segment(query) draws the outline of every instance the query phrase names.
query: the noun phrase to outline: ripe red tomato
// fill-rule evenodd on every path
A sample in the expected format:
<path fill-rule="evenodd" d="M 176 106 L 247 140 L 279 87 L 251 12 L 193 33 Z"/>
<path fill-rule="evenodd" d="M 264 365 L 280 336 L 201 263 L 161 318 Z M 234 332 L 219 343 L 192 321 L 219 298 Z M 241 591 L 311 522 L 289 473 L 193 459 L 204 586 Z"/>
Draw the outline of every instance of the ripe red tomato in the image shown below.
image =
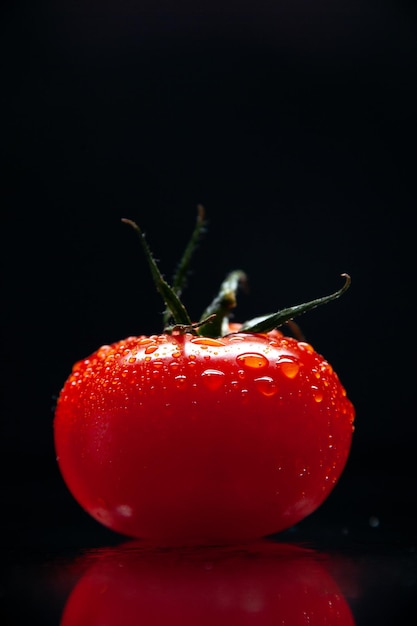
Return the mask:
<path fill-rule="evenodd" d="M 54 437 L 58 463 L 67 486 L 81 506 L 102 524 L 126 536 L 141 538 L 163 545 L 190 544 L 216 544 L 252 540 L 289 528 L 316 510 L 328 496 L 342 473 L 350 451 L 354 418 L 354 408 L 331 365 L 308 344 L 277 331 L 258 332 L 265 324 L 265 317 L 243 326 L 227 325 L 226 312 L 232 301 L 230 275 L 209 313 L 222 323 L 223 334 L 212 336 L 196 332 L 195 327 L 183 325 L 158 335 L 132 337 L 101 348 L 75 365 L 58 398 L 54 422 Z M 176 301 L 174 308 L 184 320 L 182 307 Z M 206 317 L 199 326 L 209 327 Z M 325 299 L 335 299 L 342 290 Z M 296 309 L 286 309 L 287 318 Z"/>
<path fill-rule="evenodd" d="M 60 395 L 55 418 L 55 439 L 58 462 L 67 485 L 80 504 L 98 521 L 120 533 L 165 544 L 182 543 L 216 543 L 253 539 L 288 528 L 310 514 L 326 499 L 342 472 L 350 450 L 354 410 L 338 378 L 329 363 L 307 344 L 279 334 L 253 334 L 237 333 L 217 339 L 183 334 L 133 337 L 101 348 L 88 358 L 76 364 Z"/>

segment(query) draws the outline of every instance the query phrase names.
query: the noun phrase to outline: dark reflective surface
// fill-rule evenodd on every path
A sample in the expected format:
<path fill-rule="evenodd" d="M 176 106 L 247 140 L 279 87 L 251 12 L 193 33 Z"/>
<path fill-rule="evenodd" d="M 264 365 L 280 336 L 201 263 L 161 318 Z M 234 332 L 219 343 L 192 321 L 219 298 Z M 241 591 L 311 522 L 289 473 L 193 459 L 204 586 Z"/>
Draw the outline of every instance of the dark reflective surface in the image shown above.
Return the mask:
<path fill-rule="evenodd" d="M 122 613 L 124 625 L 132 625 L 139 622 L 144 625 L 169 623 L 187 626 L 197 624 L 243 624 L 255 622 L 266 624 L 281 623 L 290 626 L 298 624 L 336 624 L 352 626 L 353 620 L 349 607 L 341 591 L 329 573 L 325 556 L 294 545 L 266 543 L 241 547 L 179 551 L 159 551 L 143 548 L 136 542 L 109 549 L 103 549 L 85 554 L 75 566 L 87 568 L 80 576 L 66 601 L 61 622 L 62 626 L 97 626 L 104 623 L 110 626 L 119 626 Z"/>
<path fill-rule="evenodd" d="M 154 548 L 113 534 L 87 521 L 84 525 L 38 534 L 38 544 L 29 536 L 19 544 L 3 545 L 3 575 L 0 623 L 9 625 L 26 624 L 48 626 L 105 626 L 171 624 L 175 625 L 242 624 L 301 626 L 411 625 L 416 623 L 417 571 L 416 544 L 406 535 L 387 534 L 379 528 L 378 518 L 372 518 L 362 531 L 327 525 L 321 519 L 311 520 L 277 537 L 244 546 L 168 550 Z"/>

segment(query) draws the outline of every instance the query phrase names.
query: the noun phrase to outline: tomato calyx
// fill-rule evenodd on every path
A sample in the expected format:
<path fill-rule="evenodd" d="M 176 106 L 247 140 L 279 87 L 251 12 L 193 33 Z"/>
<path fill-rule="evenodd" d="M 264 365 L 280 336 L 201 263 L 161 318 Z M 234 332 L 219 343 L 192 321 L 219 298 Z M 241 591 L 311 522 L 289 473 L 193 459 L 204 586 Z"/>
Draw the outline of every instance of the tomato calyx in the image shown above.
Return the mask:
<path fill-rule="evenodd" d="M 188 325 L 184 324 L 175 324 L 168 326 L 164 327 L 164 333 L 169 334 L 185 334 L 187 333 L 196 334 L 192 332 L 199 329 L 203 326 L 213 323 L 217 317 L 216 314 L 212 314 L 198 322 L 192 323 Z M 201 335 L 200 331 L 198 334 Z"/>
<path fill-rule="evenodd" d="M 247 285 L 247 275 L 241 270 L 236 270 L 229 273 L 224 280 L 221 285 L 218 293 L 209 306 L 205 310 L 202 315 L 199 329 L 199 333 L 204 334 L 208 333 L 213 333 L 213 337 L 223 336 L 228 333 L 230 312 L 236 307 L 237 303 L 236 296 L 238 289 Z M 209 322 L 209 328 L 204 321 L 206 318 L 210 319 L 214 314 L 214 319 Z"/>
<path fill-rule="evenodd" d="M 197 220 L 189 242 L 178 265 L 171 285 L 165 280 L 151 251 L 144 234 L 136 222 L 130 219 L 122 218 L 122 222 L 131 226 L 137 234 L 150 269 L 155 286 L 165 304 L 165 310 L 163 315 L 164 333 L 171 334 L 181 334 L 190 333 L 194 335 L 215 338 L 230 334 L 229 323 L 231 312 L 237 305 L 237 293 L 240 288 L 244 288 L 247 284 L 247 277 L 244 271 L 238 269 L 229 273 L 221 284 L 218 294 L 204 311 L 198 322 L 192 322 L 191 318 L 181 299 L 181 294 L 184 288 L 191 259 L 205 227 L 205 215 L 203 206 L 198 205 Z M 345 293 L 351 284 L 350 274 L 342 273 L 345 282 L 340 289 L 328 295 L 249 320 L 240 325 L 239 332 L 258 334 L 265 334 L 285 324 L 299 328 L 293 322 L 293 318 L 313 309 L 337 299 Z"/>
<path fill-rule="evenodd" d="M 144 234 L 136 222 L 129 219 L 123 218 L 122 221 L 132 227 L 138 235 L 144 252 L 148 262 L 155 285 L 162 298 L 175 321 L 175 325 L 192 328 L 193 324 L 190 317 L 177 292 L 165 281 L 151 252 Z"/>
<path fill-rule="evenodd" d="M 305 303 L 284 309 L 274 313 L 258 317 L 243 323 L 239 332 L 254 333 L 266 333 L 271 331 L 298 316 L 321 305 L 326 304 L 338 298 L 346 292 L 351 283 L 351 277 L 346 273 L 340 274 L 345 280 L 343 286 L 335 292 L 329 295 L 315 299 Z"/>

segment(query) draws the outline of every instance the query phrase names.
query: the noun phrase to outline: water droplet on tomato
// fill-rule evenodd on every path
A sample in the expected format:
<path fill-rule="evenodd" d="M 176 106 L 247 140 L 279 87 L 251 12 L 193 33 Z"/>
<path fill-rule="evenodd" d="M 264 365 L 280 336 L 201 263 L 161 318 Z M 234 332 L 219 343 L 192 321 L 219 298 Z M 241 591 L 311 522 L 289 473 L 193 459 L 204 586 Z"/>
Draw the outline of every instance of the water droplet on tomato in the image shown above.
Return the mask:
<path fill-rule="evenodd" d="M 314 398 L 315 402 L 320 403 L 323 401 L 323 397 L 324 397 L 322 392 L 319 388 L 315 386 L 311 386 L 312 393 Z"/>
<path fill-rule="evenodd" d="M 243 334 L 233 334 L 228 337 L 229 342 L 243 342 L 245 339 L 245 335 Z"/>
<path fill-rule="evenodd" d="M 154 343 L 154 339 L 153 339 L 149 337 L 144 337 L 141 339 L 139 339 L 138 344 L 142 346 L 147 345 Z"/>
<path fill-rule="evenodd" d="M 201 375 L 204 383 L 210 390 L 214 391 L 220 388 L 223 384 L 225 375 L 223 371 L 212 369 L 208 369 L 203 371 Z"/>
<path fill-rule="evenodd" d="M 324 362 L 322 362 L 320 366 L 321 371 L 325 373 L 330 375 L 333 373 L 333 369 L 331 365 L 326 361 Z"/>
<path fill-rule="evenodd" d="M 254 382 L 256 387 L 264 396 L 269 397 L 273 396 L 278 392 L 278 388 L 275 382 L 272 377 L 267 376 L 263 376 L 265 377 L 256 378 Z"/>
<path fill-rule="evenodd" d="M 191 343 L 203 346 L 216 346 L 218 347 L 226 345 L 224 342 L 218 339 L 211 338 L 207 337 L 197 337 L 192 339 L 191 338 Z"/>
<path fill-rule="evenodd" d="M 155 344 L 149 344 L 145 349 L 145 354 L 151 354 L 155 352 L 157 350 L 158 346 Z"/>
<path fill-rule="evenodd" d="M 184 375 L 179 375 L 174 378 L 175 384 L 178 389 L 181 389 L 185 388 L 187 381 L 187 377 Z"/>
<path fill-rule="evenodd" d="M 309 343 L 305 342 L 298 342 L 298 346 L 310 353 L 314 353 L 314 349 Z"/>
<path fill-rule="evenodd" d="M 278 360 L 277 365 L 285 377 L 292 379 L 296 377 L 300 370 L 300 366 L 296 359 L 292 357 L 288 356 L 289 357 L 282 357 Z"/>
<path fill-rule="evenodd" d="M 263 355 L 258 353 L 244 353 L 237 356 L 236 359 L 239 364 L 244 367 L 252 369 L 260 369 L 266 367 L 269 363 L 267 358 Z"/>

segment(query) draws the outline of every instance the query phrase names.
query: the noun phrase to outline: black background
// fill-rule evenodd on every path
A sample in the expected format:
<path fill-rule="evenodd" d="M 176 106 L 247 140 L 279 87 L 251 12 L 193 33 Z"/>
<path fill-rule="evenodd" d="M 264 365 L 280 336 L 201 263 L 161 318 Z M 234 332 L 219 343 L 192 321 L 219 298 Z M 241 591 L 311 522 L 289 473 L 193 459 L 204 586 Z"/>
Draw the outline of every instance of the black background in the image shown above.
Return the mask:
<path fill-rule="evenodd" d="M 332 515 L 340 527 L 368 528 L 373 519 L 376 532 L 414 533 L 416 414 L 413 296 L 415 281 L 417 14 L 411 2 L 366 0 L 267 2 L 160 2 L 52 0 L 38 3 L 6 2 L 1 10 L 1 125 L 2 375 L 1 440 L 4 523 L 8 529 L 59 527 L 72 519 L 89 523 L 73 503 L 58 476 L 51 438 L 54 401 L 74 362 L 104 344 L 131 335 L 160 331 L 162 307 L 134 233 L 120 221 L 125 216 L 140 223 L 166 277 L 170 277 L 192 230 L 198 202 L 205 206 L 209 228 L 198 250 L 184 301 L 196 318 L 214 295 L 227 270 L 242 268 L 249 274 L 250 292 L 241 296 L 235 319 L 243 319 L 329 293 L 341 286 L 340 273 L 349 272 L 353 286 L 340 300 L 305 315 L 300 322 L 307 339 L 333 364 L 357 409 L 353 452 L 342 480 L 318 516 Z"/>

